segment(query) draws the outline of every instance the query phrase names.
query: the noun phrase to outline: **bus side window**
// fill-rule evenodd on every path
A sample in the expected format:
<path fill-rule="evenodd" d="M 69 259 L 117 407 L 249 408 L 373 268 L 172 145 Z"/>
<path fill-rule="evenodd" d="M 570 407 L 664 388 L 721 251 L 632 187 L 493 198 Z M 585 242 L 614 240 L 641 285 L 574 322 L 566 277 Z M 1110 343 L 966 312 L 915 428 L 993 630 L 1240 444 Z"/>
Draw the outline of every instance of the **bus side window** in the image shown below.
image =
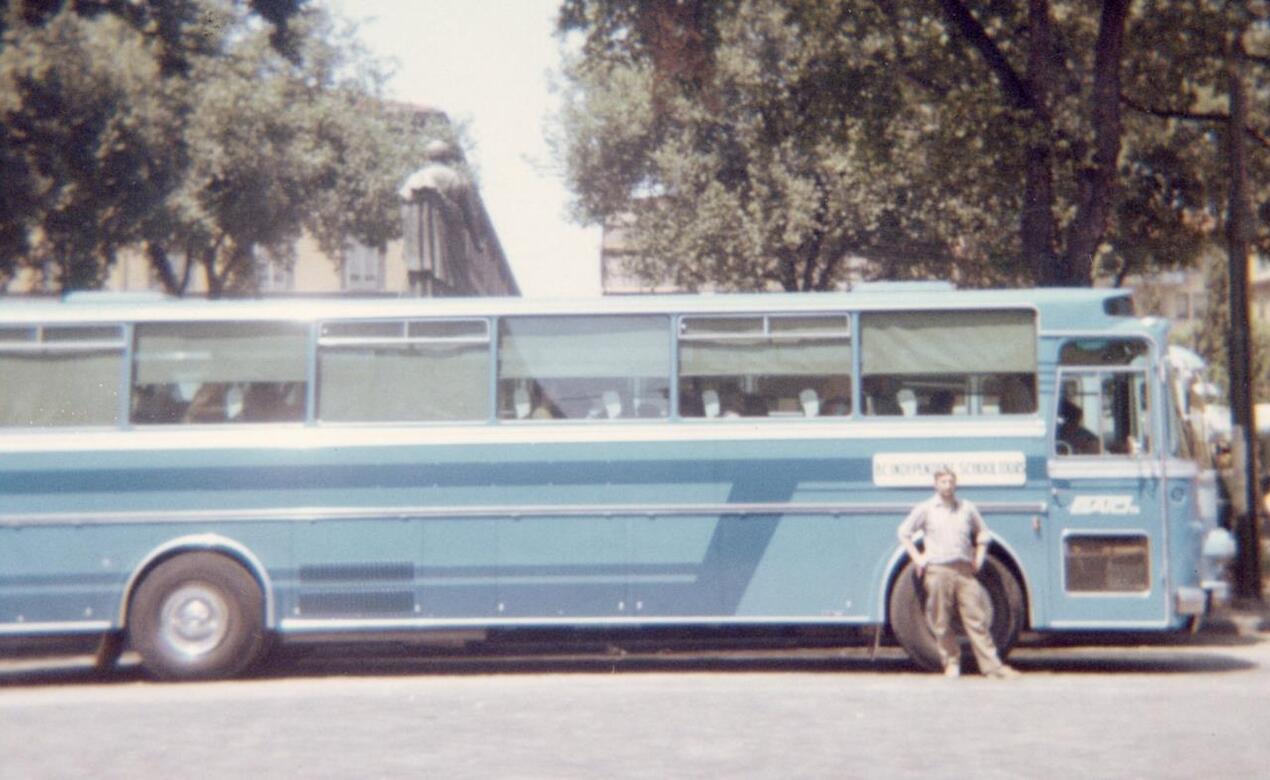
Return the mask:
<path fill-rule="evenodd" d="M 852 348 L 848 316 L 844 314 L 804 315 L 783 314 L 773 315 L 685 316 L 679 324 L 679 376 L 680 416 L 687 418 L 774 417 L 808 417 L 842 416 L 850 413 Z"/>
<path fill-rule="evenodd" d="M 0 427 L 32 428 L 37 427 L 112 426 L 118 423 L 120 379 L 124 360 L 123 328 L 116 326 L 0 326 Z"/>
<path fill-rule="evenodd" d="M 669 378 L 670 372 L 669 317 L 658 315 L 632 315 L 624 316 L 509 316 L 499 320 L 497 416 L 505 420 L 591 419 L 598 420 L 668 417 Z"/>
<path fill-rule="evenodd" d="M 1001 414 L 1031 414 L 1037 411 L 1036 395 L 1034 391 L 1034 377 L 1020 374 L 1004 374 L 999 376 L 989 377 L 983 384 L 983 404 L 985 413 L 989 413 L 994 400 L 997 412 Z"/>
<path fill-rule="evenodd" d="M 308 328 L 303 323 L 279 322 L 201 322 L 193 323 L 140 323 L 136 327 L 130 421 L 136 424 L 216 424 L 246 422 L 300 422 L 305 416 Z"/>
<path fill-rule="evenodd" d="M 317 416 L 322 422 L 398 422 L 483 421 L 489 419 L 490 329 L 488 319 L 339 321 L 323 323 L 319 337 L 318 360 Z"/>
<path fill-rule="evenodd" d="M 303 382 L 254 382 L 246 385 L 242 392 L 242 407 L 239 415 L 244 422 L 257 422 L 286 421 L 304 419 L 304 405 Z"/>
<path fill-rule="evenodd" d="M 1026 310 L 982 310 L 978 311 L 907 311 L 868 312 L 861 314 L 860 341 L 864 414 L 875 416 L 942 416 L 1032 414 L 1036 411 L 1037 335 L 1034 312 Z"/>
<path fill-rule="evenodd" d="M 1086 455 L 1135 456 L 1150 452 L 1150 412 L 1147 388 L 1147 360 L 1150 352 L 1144 341 L 1119 339 L 1084 339 L 1065 343 L 1060 353 L 1060 365 L 1078 368 L 1062 368 L 1055 420 L 1055 453 L 1060 456 Z"/>

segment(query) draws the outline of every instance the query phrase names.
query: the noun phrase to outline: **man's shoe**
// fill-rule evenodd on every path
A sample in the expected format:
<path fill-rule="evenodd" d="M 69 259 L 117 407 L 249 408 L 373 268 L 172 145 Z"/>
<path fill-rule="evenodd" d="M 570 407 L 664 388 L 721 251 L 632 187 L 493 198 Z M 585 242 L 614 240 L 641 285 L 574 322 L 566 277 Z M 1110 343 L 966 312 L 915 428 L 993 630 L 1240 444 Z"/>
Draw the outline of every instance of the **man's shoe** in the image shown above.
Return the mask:
<path fill-rule="evenodd" d="M 993 679 L 1015 679 L 1021 677 L 1021 673 L 1009 665 L 1002 664 L 1002 665 L 986 673 L 986 676 Z"/>
<path fill-rule="evenodd" d="M 943 675 L 949 678 L 956 678 L 960 677 L 960 667 L 958 663 L 954 662 L 951 662 L 945 665 Z"/>

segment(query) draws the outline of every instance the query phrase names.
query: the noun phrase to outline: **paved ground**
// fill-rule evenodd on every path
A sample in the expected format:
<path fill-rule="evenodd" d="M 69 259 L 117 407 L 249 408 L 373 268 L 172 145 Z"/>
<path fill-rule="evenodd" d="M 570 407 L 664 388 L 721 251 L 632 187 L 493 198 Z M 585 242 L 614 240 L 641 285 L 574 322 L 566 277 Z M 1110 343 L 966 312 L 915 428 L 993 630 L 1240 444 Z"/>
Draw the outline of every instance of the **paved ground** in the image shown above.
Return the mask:
<path fill-rule="evenodd" d="M 1263 735 L 1270 718 L 1270 623 L 1259 609 L 1231 612 L 1195 636 L 1028 640 L 1013 657 L 1026 676 L 1019 681 L 949 680 L 917 672 L 892 648 L 870 661 L 868 648 L 750 649 L 721 653 L 680 652 L 483 655 L 319 652 L 290 658 L 255 679 L 206 684 L 162 685 L 146 681 L 131 667 L 105 678 L 93 674 L 86 658 L 0 662 L 0 778 L 185 776 L 446 777 L 1039 777 L 1249 777 L 1270 774 L 1270 747 Z"/>

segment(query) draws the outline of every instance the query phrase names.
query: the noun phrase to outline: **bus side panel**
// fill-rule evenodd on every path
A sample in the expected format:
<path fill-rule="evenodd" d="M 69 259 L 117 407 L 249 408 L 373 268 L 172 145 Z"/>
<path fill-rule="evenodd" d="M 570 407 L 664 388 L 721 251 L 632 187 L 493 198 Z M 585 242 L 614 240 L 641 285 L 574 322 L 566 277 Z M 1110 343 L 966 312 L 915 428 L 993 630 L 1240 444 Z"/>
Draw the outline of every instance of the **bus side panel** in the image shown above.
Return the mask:
<path fill-rule="evenodd" d="M 99 535 L 93 527 L 61 527 L 0 528 L 0 626 L 19 633 L 24 625 L 40 633 L 39 624 L 60 632 L 73 629 L 72 624 L 83 624 L 92 630 L 91 624 L 112 620 L 129 573 L 125 569 L 126 561 L 116 560 L 100 547 Z"/>
<path fill-rule="evenodd" d="M 498 602 L 495 615 L 500 618 L 522 618 L 613 617 L 627 615 L 627 521 L 624 516 L 600 516 L 575 517 L 543 516 L 506 519 L 499 525 L 497 559 Z"/>
<path fill-rule="evenodd" d="M 852 618 L 862 622 L 874 619 L 872 595 L 877 587 L 872 561 L 881 558 L 895 546 L 895 527 L 900 521 L 894 517 L 838 515 L 792 515 L 781 518 L 774 528 L 765 552 L 737 605 L 736 614 L 744 616 L 801 616 L 813 618 Z"/>
<path fill-rule="evenodd" d="M 262 563 L 267 571 L 284 576 L 290 563 L 291 527 L 279 523 L 215 524 L 96 522 L 88 518 L 77 524 L 52 524 L 0 529 L 0 564 L 4 566 L 0 579 L 0 625 L 12 633 L 44 633 L 51 623 L 53 632 L 74 631 L 74 624 L 83 624 L 87 630 L 96 630 L 101 622 L 117 628 L 126 589 L 133 575 L 157 553 L 199 549 L 219 549 L 232 556 L 243 550 Z"/>
<path fill-rule="evenodd" d="M 419 524 L 408 519 L 365 519 L 359 520 L 293 521 L 293 544 L 295 565 L 279 585 L 284 595 L 280 601 L 281 615 L 287 618 L 318 619 L 410 618 L 416 615 L 417 565 L 422 547 L 422 536 Z"/>
<path fill-rule="evenodd" d="M 37 573 L 53 583 L 56 571 L 84 581 L 65 605 L 39 619 L 81 619 L 86 610 L 112 621 L 128 577 L 154 551 L 179 539 L 215 535 L 258 557 L 275 589 L 277 619 L 311 631 L 326 623 L 348 629 L 472 623 L 675 620 L 840 620 L 851 623 L 881 621 L 885 566 L 898 549 L 894 530 L 912 504 L 930 495 L 928 485 L 884 489 L 874 485 L 869 441 L 710 438 L 696 440 L 548 443 L 497 445 L 466 443 L 197 450 L 187 440 L 178 448 L 127 452 L 44 453 L 2 465 L 9 516 L 27 524 L 1 554 L 26 557 L 6 571 L 25 572 L 21 595 L 30 595 Z M 888 449 L 916 453 L 980 449 L 1026 449 L 1027 441 L 888 441 Z M 1000 528 L 989 513 L 995 531 L 1016 545 L 1026 565 L 1036 541 L 1023 520 Z M 1019 501 L 1036 490 L 966 486 L 965 494 L 978 502 Z M 0 580 L 14 604 L 18 603 L 14 582 Z M 104 521 L 93 510 L 109 507 Z"/>
<path fill-rule="evenodd" d="M 422 521 L 423 544 L 419 580 L 420 591 L 419 602 L 421 616 L 434 619 L 483 617 L 492 618 L 498 615 L 499 587 L 497 567 L 499 546 L 499 529 L 504 521 L 490 518 L 458 518 L 454 519 L 433 519 Z"/>
<path fill-rule="evenodd" d="M 716 539 L 720 521 L 717 516 L 695 515 L 661 516 L 649 515 L 630 518 L 630 596 L 633 615 L 637 617 L 659 616 L 665 617 L 712 616 L 725 614 L 727 600 L 719 577 L 709 576 L 707 561 L 711 561 L 711 550 L 717 550 Z"/>

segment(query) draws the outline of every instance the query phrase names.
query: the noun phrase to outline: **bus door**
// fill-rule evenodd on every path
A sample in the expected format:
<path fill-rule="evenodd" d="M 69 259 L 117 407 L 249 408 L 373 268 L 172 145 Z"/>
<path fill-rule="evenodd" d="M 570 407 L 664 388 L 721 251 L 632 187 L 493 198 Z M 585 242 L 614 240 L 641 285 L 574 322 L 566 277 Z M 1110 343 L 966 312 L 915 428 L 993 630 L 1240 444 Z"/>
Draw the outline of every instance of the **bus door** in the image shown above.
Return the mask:
<path fill-rule="evenodd" d="M 1153 436 L 1148 343 L 1138 339 L 1078 339 L 1063 345 L 1054 401 L 1053 452 L 1048 464 L 1053 491 L 1048 523 L 1050 565 L 1049 612 L 1053 628 L 1160 628 L 1168 620 L 1162 469 Z"/>

